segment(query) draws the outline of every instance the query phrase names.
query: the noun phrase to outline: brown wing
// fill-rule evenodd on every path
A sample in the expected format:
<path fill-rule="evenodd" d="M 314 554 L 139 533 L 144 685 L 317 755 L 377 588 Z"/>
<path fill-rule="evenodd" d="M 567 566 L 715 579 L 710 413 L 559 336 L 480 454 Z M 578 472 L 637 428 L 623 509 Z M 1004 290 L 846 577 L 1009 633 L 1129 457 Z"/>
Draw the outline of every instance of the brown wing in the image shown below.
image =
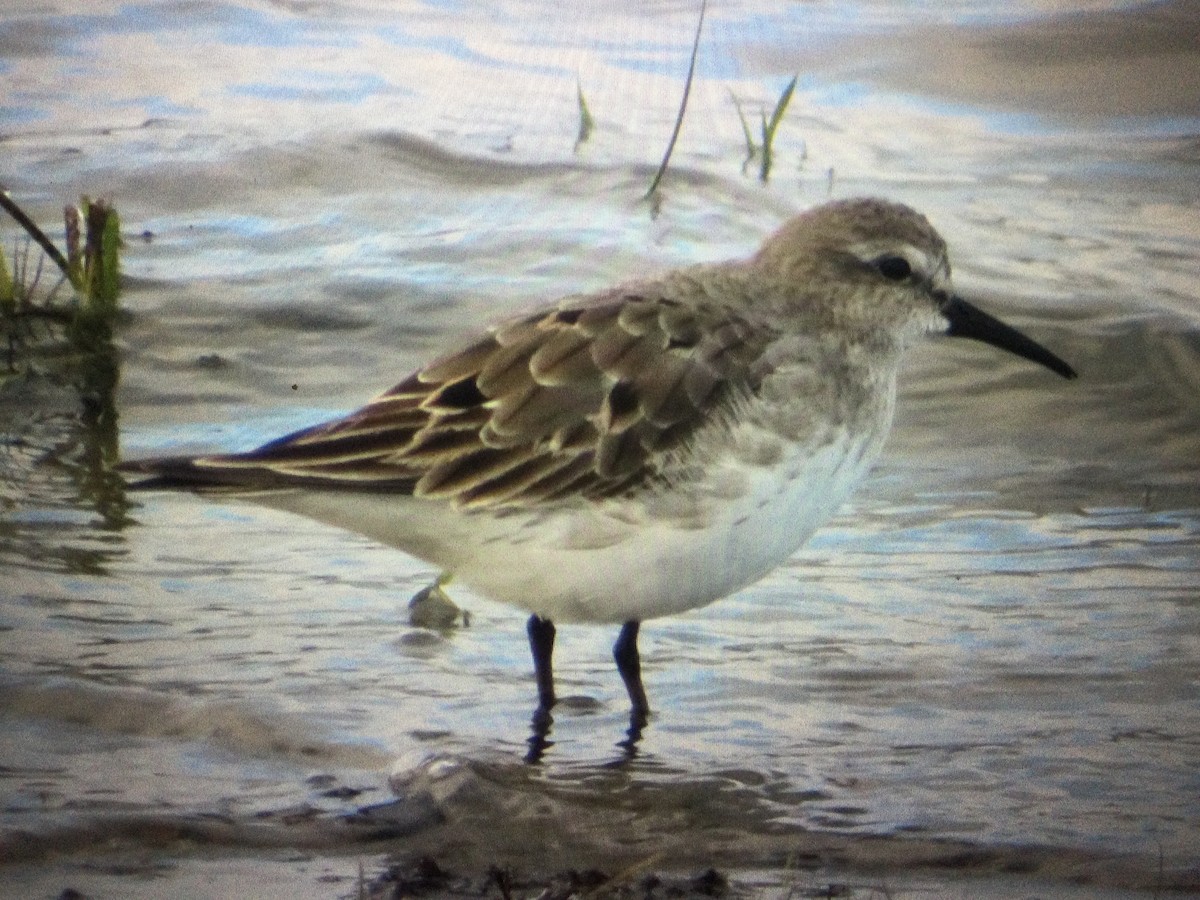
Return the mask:
<path fill-rule="evenodd" d="M 659 453 L 683 445 L 694 432 L 740 394 L 754 390 L 762 377 L 760 360 L 771 335 L 735 316 L 698 312 L 662 295 L 615 291 L 509 321 L 458 352 L 439 359 L 348 416 L 283 437 L 248 453 L 183 460 L 152 460 L 130 466 L 174 483 L 269 487 L 285 484 L 411 493 L 421 497 L 448 499 L 460 506 L 494 506 L 551 500 L 573 491 L 599 497 L 617 493 L 655 474 Z"/>

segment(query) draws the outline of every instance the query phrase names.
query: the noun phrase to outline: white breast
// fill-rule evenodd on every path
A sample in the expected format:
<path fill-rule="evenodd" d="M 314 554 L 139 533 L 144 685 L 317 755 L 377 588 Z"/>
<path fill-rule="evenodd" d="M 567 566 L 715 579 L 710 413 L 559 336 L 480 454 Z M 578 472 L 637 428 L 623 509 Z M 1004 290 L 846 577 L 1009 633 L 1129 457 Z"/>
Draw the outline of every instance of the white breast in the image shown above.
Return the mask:
<path fill-rule="evenodd" d="M 508 516 L 508 528 L 477 544 L 455 567 L 455 575 L 485 594 L 558 621 L 620 622 L 668 615 L 705 605 L 756 581 L 788 558 L 842 503 L 872 463 L 866 440 L 853 445 L 839 441 L 813 453 L 795 454 L 770 467 L 749 467 L 730 461 L 715 468 L 706 482 L 714 489 L 700 501 L 689 502 L 674 493 L 632 502 L 624 499 L 553 515 Z"/>

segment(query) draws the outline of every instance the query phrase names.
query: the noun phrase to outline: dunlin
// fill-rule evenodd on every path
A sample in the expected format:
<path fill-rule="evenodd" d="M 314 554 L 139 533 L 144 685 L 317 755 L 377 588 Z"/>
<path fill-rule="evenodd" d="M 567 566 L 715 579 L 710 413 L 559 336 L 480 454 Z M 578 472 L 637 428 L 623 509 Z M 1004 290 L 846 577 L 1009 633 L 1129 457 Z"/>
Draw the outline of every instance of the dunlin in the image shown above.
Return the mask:
<path fill-rule="evenodd" d="M 841 504 L 877 458 L 891 424 L 899 363 L 906 348 L 928 333 L 973 338 L 1022 356 L 1070 379 L 1076 373 L 1056 355 L 952 293 L 945 242 L 924 217 L 908 207 L 871 198 L 831 203 L 792 218 L 749 259 L 686 268 L 587 295 L 576 295 L 499 325 L 414 373 L 354 413 L 286 436 L 244 453 L 137 460 L 122 467 L 154 476 L 144 486 L 217 491 L 347 528 L 426 560 L 491 598 L 526 609 L 542 720 L 556 702 L 551 663 L 556 621 L 621 624 L 613 655 L 630 697 L 635 730 L 649 713 L 636 646 L 640 621 L 704 606 L 761 578 L 789 557 Z"/>

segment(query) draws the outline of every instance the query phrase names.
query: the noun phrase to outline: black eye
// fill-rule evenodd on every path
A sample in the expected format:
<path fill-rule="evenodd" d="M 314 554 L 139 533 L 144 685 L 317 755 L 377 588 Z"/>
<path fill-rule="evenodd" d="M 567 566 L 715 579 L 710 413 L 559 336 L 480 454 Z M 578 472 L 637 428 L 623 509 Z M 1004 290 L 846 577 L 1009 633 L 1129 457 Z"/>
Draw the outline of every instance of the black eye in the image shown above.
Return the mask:
<path fill-rule="evenodd" d="M 912 275 L 912 269 L 908 260 L 901 256 L 887 255 L 875 260 L 875 266 L 884 277 L 892 281 L 902 281 Z"/>

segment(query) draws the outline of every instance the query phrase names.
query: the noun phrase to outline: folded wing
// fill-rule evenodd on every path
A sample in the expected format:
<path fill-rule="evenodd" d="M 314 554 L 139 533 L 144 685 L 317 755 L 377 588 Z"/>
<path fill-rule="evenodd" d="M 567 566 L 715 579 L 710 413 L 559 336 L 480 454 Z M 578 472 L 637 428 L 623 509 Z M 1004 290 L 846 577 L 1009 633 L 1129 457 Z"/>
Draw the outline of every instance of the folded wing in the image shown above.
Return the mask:
<path fill-rule="evenodd" d="M 331 489 L 387 491 L 448 500 L 464 508 L 550 502 L 567 494 L 610 497 L 658 475 L 669 451 L 686 449 L 690 436 L 706 423 L 722 417 L 729 404 L 757 389 L 765 372 L 763 354 L 772 336 L 738 317 L 686 308 L 661 292 L 621 290 L 571 302 L 502 324 L 465 348 L 432 362 L 352 414 L 282 437 L 248 453 L 135 461 L 121 468 L 155 475 L 152 484 L 205 488 L 262 489 L 298 485 Z"/>

